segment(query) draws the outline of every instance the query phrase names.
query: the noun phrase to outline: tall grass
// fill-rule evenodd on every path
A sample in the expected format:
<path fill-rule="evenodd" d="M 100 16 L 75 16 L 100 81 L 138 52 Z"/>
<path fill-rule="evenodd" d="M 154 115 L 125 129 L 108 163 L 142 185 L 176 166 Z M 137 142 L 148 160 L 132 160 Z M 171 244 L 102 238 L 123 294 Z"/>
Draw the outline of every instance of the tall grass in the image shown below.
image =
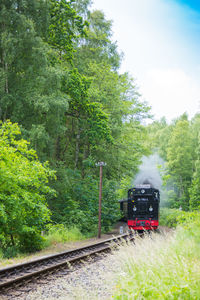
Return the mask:
<path fill-rule="evenodd" d="M 173 299 L 188 300 L 200 299 L 200 222 L 198 221 L 196 225 L 194 222 L 195 230 L 191 224 L 186 224 L 186 226 L 179 228 L 172 234 L 165 236 L 156 234 L 148 235 L 143 239 L 137 237 L 135 244 L 126 247 L 122 247 L 117 255 L 121 265 L 121 272 L 117 276 L 117 283 L 113 297 L 113 299 L 123 300 L 134 299 L 164 299 L 169 300 Z"/>
<path fill-rule="evenodd" d="M 82 240 L 85 238 L 78 228 L 74 227 L 70 228 L 66 228 L 63 224 L 59 224 L 50 227 L 48 232 L 45 236 L 45 245 L 46 247 L 60 243 L 68 242 L 73 241 Z"/>

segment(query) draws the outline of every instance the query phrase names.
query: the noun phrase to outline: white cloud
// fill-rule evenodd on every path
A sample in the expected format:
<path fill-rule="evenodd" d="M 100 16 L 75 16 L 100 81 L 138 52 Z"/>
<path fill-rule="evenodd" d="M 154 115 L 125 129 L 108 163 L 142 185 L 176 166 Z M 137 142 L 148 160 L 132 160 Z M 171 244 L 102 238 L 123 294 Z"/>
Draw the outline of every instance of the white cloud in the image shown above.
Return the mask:
<path fill-rule="evenodd" d="M 186 111 L 190 117 L 198 112 L 200 100 L 200 89 L 199 85 L 200 79 L 200 41 L 199 37 L 200 31 L 199 23 L 200 17 L 190 9 L 173 0 L 93 0 L 95 8 L 101 9 L 106 13 L 106 17 L 113 20 L 113 26 L 114 40 L 118 41 L 119 47 L 124 52 L 125 56 L 121 68 L 121 72 L 129 71 L 138 83 L 140 92 L 152 107 L 152 111 L 158 119 L 164 115 L 169 120 L 179 116 Z"/>
<path fill-rule="evenodd" d="M 186 112 L 188 113 L 191 118 L 198 110 L 200 99 L 200 87 L 194 78 L 185 73 L 183 69 L 152 69 L 147 71 L 145 76 L 143 82 L 141 82 L 141 88 L 143 96 L 147 101 L 151 103 L 154 112 L 156 117 L 164 116 L 168 119 L 174 118 Z"/>

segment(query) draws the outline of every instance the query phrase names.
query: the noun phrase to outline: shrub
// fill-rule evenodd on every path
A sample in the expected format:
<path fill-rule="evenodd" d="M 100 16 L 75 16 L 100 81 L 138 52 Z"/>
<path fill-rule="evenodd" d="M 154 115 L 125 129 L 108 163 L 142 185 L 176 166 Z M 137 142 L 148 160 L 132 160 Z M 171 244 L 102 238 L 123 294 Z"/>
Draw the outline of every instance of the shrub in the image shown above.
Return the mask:
<path fill-rule="evenodd" d="M 177 226 L 179 217 L 183 215 L 186 212 L 181 211 L 177 209 L 161 208 L 160 213 L 160 219 L 159 221 L 160 225 L 165 226 L 171 227 L 173 228 Z"/>
<path fill-rule="evenodd" d="M 176 209 L 161 208 L 160 213 L 160 225 L 166 226 L 174 228 L 178 225 L 183 224 L 187 225 L 188 227 L 189 223 L 191 223 L 196 222 L 200 217 L 200 212 L 198 211 L 191 212 L 187 212 Z"/>
<path fill-rule="evenodd" d="M 19 126 L 8 121 L 4 123 L 0 122 L 0 202 L 0 245 L 3 245 L 3 249 L 14 253 L 16 251 L 7 249 L 20 249 L 27 252 L 38 250 L 42 247 L 42 240 L 39 233 L 50 218 L 50 212 L 47 206 L 46 199 L 46 195 L 55 195 L 54 191 L 48 185 L 48 181 L 50 178 L 54 178 L 54 172 L 49 169 L 47 162 L 42 164 L 39 160 L 35 151 L 29 148 L 29 144 L 27 141 L 21 138 L 21 132 Z"/>
<path fill-rule="evenodd" d="M 16 246 L 9 246 L 3 250 L 2 249 L 3 256 L 2 254 L 2 258 L 6 258 L 7 259 L 12 258 L 17 256 L 19 252 L 19 248 Z"/>
<path fill-rule="evenodd" d="M 29 253 L 41 250 L 45 247 L 45 241 L 44 237 L 42 237 L 39 233 L 35 232 L 27 232 L 20 236 L 19 245 L 20 245 L 19 248 L 20 252 L 25 253 Z"/>

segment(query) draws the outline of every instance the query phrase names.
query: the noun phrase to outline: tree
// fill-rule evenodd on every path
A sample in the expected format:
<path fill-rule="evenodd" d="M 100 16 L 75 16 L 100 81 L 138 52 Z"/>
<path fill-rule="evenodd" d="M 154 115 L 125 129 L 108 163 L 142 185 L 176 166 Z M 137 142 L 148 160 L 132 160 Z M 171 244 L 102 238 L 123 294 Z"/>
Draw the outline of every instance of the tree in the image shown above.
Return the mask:
<path fill-rule="evenodd" d="M 49 161 L 52 168 L 57 171 L 59 181 L 51 180 L 50 185 L 55 188 L 59 197 L 55 202 L 55 196 L 50 195 L 48 198 L 54 221 L 64 222 L 70 226 L 75 219 L 83 231 L 89 228 L 94 228 L 97 219 L 97 206 L 99 173 L 94 166 L 98 160 L 105 160 L 108 165 L 104 173 L 104 194 L 105 198 L 103 220 L 103 224 L 107 227 L 116 219 L 117 213 L 112 213 L 111 217 L 106 216 L 118 205 L 116 190 L 125 176 L 133 177 L 140 162 L 140 158 L 146 151 L 144 144 L 146 132 L 140 121 L 149 116 L 149 108 L 145 103 L 141 102 L 134 82 L 127 73 L 121 75 L 117 72 L 122 58 L 117 49 L 117 43 L 112 41 L 112 22 L 106 19 L 103 12 L 99 11 L 89 12 L 90 0 L 69 1 L 65 0 L 2 0 L 0 15 L 0 33 L 1 37 L 0 52 L 0 74 L 1 78 L 0 91 L 0 117 L 3 121 L 9 118 L 13 122 L 18 122 L 24 138 L 29 140 L 41 161 Z M 13 237 L 14 243 L 20 239 L 14 232 Z M 23 209 L 24 200 L 18 204 Z M 20 223 L 18 229 L 22 231 Z M 17 177 L 21 178 L 19 173 Z"/>
<path fill-rule="evenodd" d="M 73 128 L 66 135 L 62 140 L 64 150 L 61 151 L 63 155 L 62 159 L 66 159 L 66 150 L 69 150 L 70 145 L 68 145 L 72 140 L 75 147 L 71 148 L 71 152 L 73 153 L 73 157 L 69 158 L 72 162 L 74 158 L 74 164 L 75 168 L 78 168 L 78 162 L 80 167 L 80 153 L 85 151 L 83 143 L 84 139 L 88 144 L 94 145 L 99 139 L 111 141 L 110 128 L 108 122 L 108 117 L 103 108 L 101 104 L 92 99 L 89 99 L 88 95 L 88 91 L 90 84 L 90 80 L 85 76 L 80 74 L 77 69 L 74 68 L 68 72 L 68 76 L 65 85 L 64 90 L 71 98 L 69 101 L 69 110 L 65 113 L 66 117 L 66 122 L 67 126 Z"/>
<path fill-rule="evenodd" d="M 90 154 L 98 160 L 110 161 L 110 167 L 106 170 L 108 178 L 114 178 L 119 181 L 124 175 L 133 174 L 137 169 L 141 157 L 146 151 L 143 146 L 145 138 L 145 129 L 140 125 L 141 120 L 148 116 L 149 107 L 140 100 L 133 79 L 126 73 L 120 75 L 105 63 L 98 64 L 94 63 L 91 63 L 88 69 L 88 73 L 92 81 L 89 90 L 89 98 L 94 99 L 102 105 L 103 109 L 109 117 L 109 124 L 113 141 L 113 143 L 103 143 L 101 140 L 97 141 L 95 148 L 91 148 Z"/>
<path fill-rule="evenodd" d="M 200 207 L 200 133 L 198 136 L 198 144 L 196 148 L 196 156 L 195 166 L 195 170 L 193 174 L 192 182 L 191 187 L 189 190 L 190 194 L 190 201 L 189 201 L 191 210 L 192 209 L 199 209 Z"/>
<path fill-rule="evenodd" d="M 189 198 L 188 189 L 190 185 L 193 171 L 192 152 L 192 142 L 189 123 L 187 120 L 179 120 L 176 124 L 172 132 L 171 138 L 168 145 L 167 154 L 167 158 L 168 162 L 167 165 L 169 172 L 173 177 L 177 185 L 179 192 L 179 198 L 180 204 L 184 206 L 184 208 L 188 208 L 189 202 Z"/>
<path fill-rule="evenodd" d="M 171 133 L 173 129 L 174 125 L 172 124 L 168 125 L 165 118 L 164 117 L 159 120 L 160 121 L 155 121 L 147 127 L 148 133 L 148 138 L 146 141 L 146 142 L 151 149 L 156 152 L 166 161 L 167 159 L 167 151 L 169 140 L 170 142 Z"/>
<path fill-rule="evenodd" d="M 46 64 L 46 52 L 45 45 L 42 41 L 42 39 L 36 32 L 35 24 L 41 24 L 36 26 L 39 31 L 43 26 L 46 20 L 39 21 L 37 12 L 41 7 L 41 17 L 46 9 L 42 4 L 43 0 L 23 1 L 6 1 L 2 0 L 0 6 L 0 38 L 1 42 L 0 47 L 0 69 L 1 83 L 0 97 L 1 119 L 5 120 L 8 118 L 18 118 L 20 114 L 23 110 L 23 116 L 30 113 L 27 109 L 31 103 L 26 100 L 35 88 L 38 82 L 38 77 Z"/>
<path fill-rule="evenodd" d="M 40 233 L 43 229 L 50 216 L 50 212 L 47 206 L 46 199 L 46 195 L 54 193 L 54 191 L 48 187 L 48 178 L 52 178 L 54 176 L 54 172 L 50 170 L 47 163 L 41 164 L 38 159 L 35 151 L 29 148 L 26 140 L 20 138 L 21 133 L 18 125 L 8 121 L 4 123 L 0 122 L 0 208 L 0 235 L 2 246 L 6 247 L 10 245 L 14 247 L 17 246 L 24 251 L 38 250 L 41 246 L 41 240 Z"/>
<path fill-rule="evenodd" d="M 65 114 L 68 108 L 68 102 L 70 97 L 63 91 L 62 86 L 66 78 L 66 67 L 69 71 L 69 64 L 73 55 L 73 45 L 75 41 L 80 35 L 84 34 L 84 23 L 81 18 L 71 6 L 71 2 L 51 0 L 16 0 L 8 1 L 2 0 L 0 6 L 0 83 L 0 119 L 3 120 L 9 119 L 14 122 L 18 122 L 23 128 L 24 137 L 30 140 L 32 145 L 38 152 L 40 159 L 44 160 L 48 159 L 52 161 L 57 156 L 58 141 L 57 137 L 65 134 Z"/>
<path fill-rule="evenodd" d="M 82 16 L 77 15 L 77 12 L 73 9 L 72 4 L 73 1 L 59 0 L 61 1 L 54 0 L 50 0 L 50 15 L 49 36 L 48 40 L 49 44 L 59 51 L 60 57 L 68 60 L 72 61 L 74 49 L 73 43 L 80 37 L 85 35 L 85 31 L 84 28 L 87 22 L 83 22 Z"/>
<path fill-rule="evenodd" d="M 119 54 L 117 50 L 117 43 L 112 41 L 111 40 L 112 32 L 111 27 L 112 29 L 112 21 L 106 20 L 103 12 L 96 9 L 95 11 L 88 13 L 88 18 L 89 26 L 86 30 L 86 37 L 78 41 L 76 48 L 76 52 L 74 56 L 74 64 L 78 69 L 80 73 L 87 75 L 88 73 L 88 65 L 92 63 L 100 64 L 101 63 L 105 63 L 111 67 L 115 71 L 119 68 L 121 60 L 122 54 Z"/>

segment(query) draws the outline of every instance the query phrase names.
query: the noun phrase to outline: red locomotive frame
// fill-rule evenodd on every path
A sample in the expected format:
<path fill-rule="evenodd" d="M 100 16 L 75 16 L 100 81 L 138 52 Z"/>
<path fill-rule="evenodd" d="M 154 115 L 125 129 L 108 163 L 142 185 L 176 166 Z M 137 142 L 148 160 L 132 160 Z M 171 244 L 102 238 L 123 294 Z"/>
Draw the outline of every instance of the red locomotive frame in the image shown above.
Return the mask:
<path fill-rule="evenodd" d="M 137 220 L 129 220 L 128 219 L 127 224 L 129 228 L 129 229 L 136 230 L 153 230 L 151 229 L 155 230 L 157 229 L 159 225 L 159 221 L 157 220 L 139 220 L 135 219 Z"/>

